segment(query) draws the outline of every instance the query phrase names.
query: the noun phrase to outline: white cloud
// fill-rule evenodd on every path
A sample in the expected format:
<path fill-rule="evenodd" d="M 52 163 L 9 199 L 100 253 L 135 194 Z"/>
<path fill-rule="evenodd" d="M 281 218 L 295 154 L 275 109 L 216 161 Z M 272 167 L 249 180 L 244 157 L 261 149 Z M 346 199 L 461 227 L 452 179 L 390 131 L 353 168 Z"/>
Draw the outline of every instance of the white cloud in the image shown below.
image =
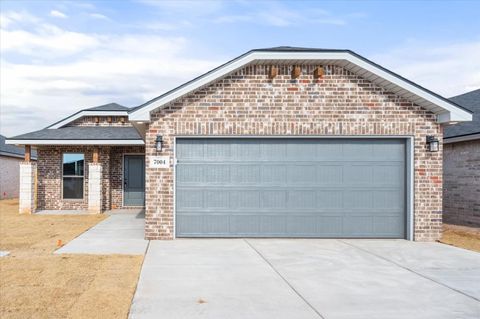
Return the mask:
<path fill-rule="evenodd" d="M 14 11 L 10 11 L 6 12 L 2 12 L 0 15 L 0 27 L 3 29 L 7 29 L 11 27 L 13 25 L 17 23 L 28 24 L 36 23 L 40 20 L 38 18 L 24 11 L 20 12 Z"/>
<path fill-rule="evenodd" d="M 428 43 L 417 41 L 410 41 L 402 46 L 384 53 L 372 56 L 372 60 L 405 77 L 425 87 L 446 97 L 450 97 L 456 95 L 480 88 L 480 39 L 475 41 L 448 44 Z"/>
<path fill-rule="evenodd" d="M 309 24 L 321 24 L 341 26 L 346 25 L 347 23 L 346 19 L 335 15 L 328 11 L 317 8 L 310 9 L 307 11 L 290 8 L 276 2 L 264 2 L 250 7 L 247 2 L 247 8 L 243 14 L 227 15 L 220 15 L 212 20 L 216 23 L 242 23 L 246 22 L 277 27 L 286 27 L 294 25 Z"/>
<path fill-rule="evenodd" d="M 102 14 L 98 13 L 91 13 L 88 15 L 92 18 L 106 20 L 111 20 L 108 17 Z"/>
<path fill-rule="evenodd" d="M 20 29 L 12 30 L 0 29 L 0 36 L 3 40 L 0 49 L 3 52 L 14 52 L 37 57 L 50 58 L 54 58 L 61 56 L 73 54 L 98 45 L 98 39 L 92 36 L 86 34 L 64 30 L 52 25 L 43 23 L 37 25 L 35 32 L 27 31 Z"/>
<path fill-rule="evenodd" d="M 84 107 L 99 105 L 114 101 L 129 106 L 138 105 L 218 65 L 223 59 L 216 60 L 192 57 L 189 43 L 185 38 L 177 37 L 140 34 L 89 34 L 67 31 L 39 20 L 33 28 L 26 29 L 11 23 L 8 29 L 1 28 L 2 46 L 2 57 L 0 61 L 1 133 L 10 136 L 42 128 Z M 29 57 L 18 60 L 19 54 Z"/>
<path fill-rule="evenodd" d="M 59 18 L 66 19 L 68 16 L 65 14 L 57 10 L 51 10 L 50 12 L 50 16 Z"/>

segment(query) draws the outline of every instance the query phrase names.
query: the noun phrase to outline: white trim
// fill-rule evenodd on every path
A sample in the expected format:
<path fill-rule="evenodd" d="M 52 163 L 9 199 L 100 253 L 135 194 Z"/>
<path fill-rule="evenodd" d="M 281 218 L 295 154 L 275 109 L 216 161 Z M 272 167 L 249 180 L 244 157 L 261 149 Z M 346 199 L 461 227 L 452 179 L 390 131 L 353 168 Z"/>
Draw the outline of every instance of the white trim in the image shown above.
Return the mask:
<path fill-rule="evenodd" d="M 415 138 L 411 136 L 406 139 L 406 177 L 405 175 L 406 183 L 406 210 L 407 208 L 406 232 L 407 240 L 414 241 L 415 239 L 415 228 L 414 230 L 415 222 L 414 206 L 415 204 L 415 193 L 414 189 L 415 181 Z"/>
<path fill-rule="evenodd" d="M 407 240 L 414 241 L 415 237 L 414 238 L 415 231 L 414 227 L 415 221 L 415 170 L 414 172 L 415 164 L 414 160 L 415 142 L 414 136 L 408 135 L 356 135 L 352 136 L 346 135 L 336 135 L 330 136 L 326 135 L 316 136 L 281 135 L 269 136 L 258 135 L 252 136 L 197 136 L 190 136 L 174 136 L 173 155 L 173 177 L 173 223 L 174 229 L 173 234 L 173 238 L 176 239 L 176 165 L 177 161 L 176 154 L 177 139 L 188 138 L 197 138 L 201 139 L 220 138 L 232 139 L 243 138 L 261 139 L 262 138 L 278 138 L 323 139 L 350 139 L 354 138 L 365 139 L 401 139 L 405 141 L 405 170 L 406 174 L 405 179 L 405 208 L 406 212 L 405 229 L 405 236 Z"/>
<path fill-rule="evenodd" d="M 176 232 L 176 167 L 177 163 L 176 154 L 176 148 L 177 138 L 178 137 L 174 136 L 173 153 L 173 203 L 173 210 L 174 214 L 173 219 L 173 239 L 177 239 Z"/>
<path fill-rule="evenodd" d="M 0 156 L 7 157 L 22 159 L 24 159 L 25 155 L 15 154 L 7 152 L 4 152 L 0 151 Z M 32 157 L 31 160 L 35 160 L 36 162 L 37 158 L 38 157 Z"/>
<path fill-rule="evenodd" d="M 88 193 L 86 198 L 85 194 L 87 186 L 88 185 L 86 176 L 87 170 L 89 170 L 88 166 L 92 162 L 87 162 L 86 159 L 85 152 L 72 152 L 68 151 L 66 152 L 62 152 L 61 155 L 62 159 L 61 160 L 61 164 L 60 168 L 61 172 L 61 199 L 62 201 L 73 202 L 83 202 L 87 204 L 88 206 Z M 83 176 L 75 175 L 69 175 L 65 176 L 63 172 L 64 160 L 64 155 L 66 154 L 82 154 L 83 156 L 84 165 L 83 170 Z M 64 177 L 84 178 L 83 179 L 83 183 L 82 198 L 64 198 Z"/>
<path fill-rule="evenodd" d="M 82 117 L 89 116 L 127 116 L 129 112 L 125 111 L 80 111 L 62 120 L 47 127 L 49 129 L 57 129 L 62 127 Z"/>
<path fill-rule="evenodd" d="M 138 140 L 26 140 L 18 139 L 20 140 L 11 139 L 7 139 L 5 143 L 7 144 L 20 145 L 145 145 L 144 141 L 140 139 Z"/>
<path fill-rule="evenodd" d="M 463 136 L 444 138 L 442 143 L 446 144 L 460 142 L 475 140 L 480 139 L 480 133 L 474 133 L 476 134 L 472 134 Z"/>
<path fill-rule="evenodd" d="M 425 90 L 415 86 L 408 82 L 348 52 L 265 52 L 253 51 L 241 57 L 210 73 L 207 73 L 196 80 L 184 86 L 174 90 L 164 96 L 145 105 L 129 114 L 129 121 L 150 121 L 150 112 L 171 102 L 182 96 L 198 89 L 256 60 L 275 60 L 280 61 L 291 60 L 295 61 L 302 60 L 336 60 L 347 61 L 392 83 L 441 108 L 441 112 L 435 114 L 443 114 L 447 112 L 448 116 L 443 115 L 438 118 L 439 123 L 454 121 L 472 121 L 472 115 L 468 112 L 458 107 L 453 104 L 441 99 Z"/>
<path fill-rule="evenodd" d="M 122 200 L 122 208 L 145 208 L 146 206 L 146 198 L 144 198 L 144 205 L 142 206 L 129 205 L 125 205 L 124 198 L 124 181 L 125 175 L 124 177 L 125 169 L 125 156 L 131 156 L 129 155 L 138 156 L 143 156 L 144 158 L 144 197 L 146 194 L 146 153 L 122 153 L 122 167 L 121 184 L 122 192 L 121 190 Z"/>

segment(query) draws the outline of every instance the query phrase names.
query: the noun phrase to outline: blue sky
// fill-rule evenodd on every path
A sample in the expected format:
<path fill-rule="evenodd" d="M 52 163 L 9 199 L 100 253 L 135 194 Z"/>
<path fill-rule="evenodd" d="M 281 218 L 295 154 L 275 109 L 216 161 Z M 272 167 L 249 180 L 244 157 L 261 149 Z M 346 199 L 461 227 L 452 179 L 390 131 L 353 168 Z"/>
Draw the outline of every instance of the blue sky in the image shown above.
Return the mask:
<path fill-rule="evenodd" d="M 113 101 L 129 106 L 138 105 L 250 49 L 283 45 L 310 47 L 350 49 L 447 97 L 480 88 L 480 1 L 208 1 L 146 1 L 1 1 L 0 58 L 0 132 L 8 136 L 39 129 L 81 108 L 104 104 Z"/>

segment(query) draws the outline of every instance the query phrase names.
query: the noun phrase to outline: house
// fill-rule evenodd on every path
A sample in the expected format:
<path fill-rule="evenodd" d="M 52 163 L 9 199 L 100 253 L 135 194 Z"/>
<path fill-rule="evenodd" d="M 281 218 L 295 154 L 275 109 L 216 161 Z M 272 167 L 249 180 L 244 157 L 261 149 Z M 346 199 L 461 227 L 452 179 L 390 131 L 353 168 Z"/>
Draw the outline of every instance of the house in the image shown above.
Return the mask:
<path fill-rule="evenodd" d="M 452 101 L 465 107 L 473 112 L 473 120 L 470 122 L 464 122 L 445 127 L 444 134 L 444 198 L 443 203 L 444 221 L 448 223 L 467 226 L 480 227 L 480 88 L 473 91 L 451 98 Z"/>
<path fill-rule="evenodd" d="M 26 162 L 20 166 L 23 174 L 20 212 L 32 212 L 34 205 L 33 175 L 38 171 L 38 209 L 79 209 L 100 212 L 108 209 L 145 206 L 145 235 L 147 239 L 171 239 L 179 237 L 284 237 L 403 238 L 428 242 L 439 238 L 442 220 L 442 124 L 469 121 L 473 118 L 468 110 L 348 50 L 335 50 L 280 47 L 252 50 L 158 97 L 132 109 L 113 104 L 82 110 L 42 130 L 10 138 L 9 143 L 35 146 L 38 150 L 38 164 Z"/>
<path fill-rule="evenodd" d="M 12 145 L 5 145 L 6 136 L 0 135 L 0 199 L 17 198 L 19 194 L 19 163 L 23 161 L 25 155 L 25 151 L 23 147 L 19 147 Z M 31 160 L 36 160 L 36 152 L 33 152 Z"/>

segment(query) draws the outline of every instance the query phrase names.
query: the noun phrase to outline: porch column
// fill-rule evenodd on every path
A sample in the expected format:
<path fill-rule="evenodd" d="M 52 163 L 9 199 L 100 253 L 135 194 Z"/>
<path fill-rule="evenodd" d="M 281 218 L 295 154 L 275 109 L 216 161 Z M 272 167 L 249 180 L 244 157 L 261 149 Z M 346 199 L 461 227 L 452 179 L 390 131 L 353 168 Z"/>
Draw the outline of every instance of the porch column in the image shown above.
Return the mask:
<path fill-rule="evenodd" d="M 102 205 L 101 201 L 102 197 L 102 167 L 100 162 L 99 164 L 99 149 L 95 147 L 93 155 L 93 162 L 89 163 L 88 166 L 88 209 L 90 213 L 101 213 L 102 209 Z"/>
<path fill-rule="evenodd" d="M 31 148 L 28 144 L 25 148 L 25 161 L 20 163 L 20 170 L 19 193 L 19 214 L 30 214 L 35 213 L 36 187 L 37 164 L 31 161 Z"/>

